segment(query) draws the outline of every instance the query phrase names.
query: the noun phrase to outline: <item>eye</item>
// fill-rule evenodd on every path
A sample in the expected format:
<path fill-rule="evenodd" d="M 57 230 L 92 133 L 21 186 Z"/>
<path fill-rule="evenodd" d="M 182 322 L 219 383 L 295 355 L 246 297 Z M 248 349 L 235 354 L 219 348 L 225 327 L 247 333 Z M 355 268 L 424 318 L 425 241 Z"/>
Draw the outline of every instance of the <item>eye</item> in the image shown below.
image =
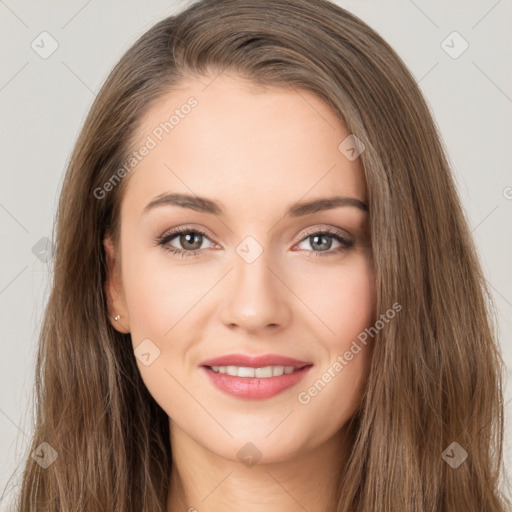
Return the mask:
<path fill-rule="evenodd" d="M 157 244 L 162 246 L 166 250 L 176 255 L 181 255 L 182 257 L 186 257 L 198 254 L 209 246 L 204 246 L 203 242 L 209 239 L 205 233 L 197 229 L 185 228 L 177 228 L 157 239 Z M 170 244 L 170 242 L 176 239 L 181 248 Z"/>
<path fill-rule="evenodd" d="M 341 232 L 327 228 L 322 230 L 313 230 L 306 233 L 307 236 L 296 246 L 302 249 L 310 251 L 315 256 L 330 256 L 334 254 L 337 254 L 353 246 L 354 242 Z M 300 247 L 303 244 L 309 244 L 311 249 Z M 332 248 L 333 241 L 339 245 Z"/>

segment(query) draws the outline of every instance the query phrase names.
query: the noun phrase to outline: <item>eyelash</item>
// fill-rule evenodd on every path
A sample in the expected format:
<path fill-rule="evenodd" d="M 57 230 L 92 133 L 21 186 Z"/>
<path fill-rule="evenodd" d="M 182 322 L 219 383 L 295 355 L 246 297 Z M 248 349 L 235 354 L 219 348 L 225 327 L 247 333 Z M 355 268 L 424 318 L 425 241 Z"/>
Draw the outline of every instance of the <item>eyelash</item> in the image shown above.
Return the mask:
<path fill-rule="evenodd" d="M 174 255 L 183 257 L 195 256 L 201 253 L 205 249 L 199 249 L 188 251 L 166 245 L 179 235 L 184 233 L 191 234 L 198 234 L 209 239 L 208 235 L 202 231 L 195 228 L 180 227 L 174 229 L 170 232 L 164 234 L 156 239 L 156 244 Z M 353 246 L 354 242 L 345 237 L 338 231 L 327 228 L 320 230 L 311 230 L 307 231 L 298 243 L 302 242 L 313 235 L 327 235 L 337 240 L 341 245 L 333 250 L 323 251 L 308 251 L 316 257 L 326 257 L 335 255 Z"/>

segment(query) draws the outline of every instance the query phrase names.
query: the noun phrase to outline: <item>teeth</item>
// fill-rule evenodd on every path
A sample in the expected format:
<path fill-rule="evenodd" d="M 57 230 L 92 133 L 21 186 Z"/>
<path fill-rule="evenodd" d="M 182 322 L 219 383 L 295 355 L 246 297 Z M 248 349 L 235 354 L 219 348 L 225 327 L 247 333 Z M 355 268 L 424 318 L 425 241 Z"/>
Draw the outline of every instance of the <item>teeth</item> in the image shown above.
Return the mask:
<path fill-rule="evenodd" d="M 244 377 L 248 377 L 267 378 L 275 376 L 280 376 L 284 374 L 289 374 L 296 370 L 296 367 L 270 366 L 258 368 L 231 366 L 212 366 L 211 368 L 214 372 L 226 374 L 233 376 Z"/>

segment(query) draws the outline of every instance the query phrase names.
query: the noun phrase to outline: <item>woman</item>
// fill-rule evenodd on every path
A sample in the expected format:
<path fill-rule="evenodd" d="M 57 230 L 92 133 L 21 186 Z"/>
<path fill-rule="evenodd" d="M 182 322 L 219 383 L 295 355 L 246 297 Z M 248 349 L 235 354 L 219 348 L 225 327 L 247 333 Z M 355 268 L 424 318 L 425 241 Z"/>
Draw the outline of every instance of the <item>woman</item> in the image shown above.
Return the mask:
<path fill-rule="evenodd" d="M 38 406 L 34 438 L 25 471 L 18 509 L 56 511 L 298 510 L 351 512 L 390 511 L 505 511 L 509 503 L 498 487 L 502 458 L 503 408 L 500 356 L 486 308 L 487 291 L 439 137 L 420 90 L 399 57 L 373 30 L 345 10 L 323 0 L 205 1 L 158 23 L 137 41 L 112 71 L 92 107 L 70 161 L 59 204 L 54 279 L 40 340 L 37 380 Z"/>

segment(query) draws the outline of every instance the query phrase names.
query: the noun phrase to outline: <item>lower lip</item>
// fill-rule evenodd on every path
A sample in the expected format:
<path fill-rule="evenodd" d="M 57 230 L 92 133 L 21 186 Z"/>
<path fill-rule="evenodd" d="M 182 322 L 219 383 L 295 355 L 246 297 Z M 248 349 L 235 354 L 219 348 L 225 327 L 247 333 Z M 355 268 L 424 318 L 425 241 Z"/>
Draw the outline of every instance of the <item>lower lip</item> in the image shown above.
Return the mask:
<path fill-rule="evenodd" d="M 263 399 L 272 397 L 299 383 L 313 365 L 309 365 L 291 373 L 278 376 L 265 378 L 249 377 L 239 377 L 215 372 L 207 367 L 201 367 L 210 380 L 217 388 L 226 393 L 239 398 L 250 399 Z"/>

